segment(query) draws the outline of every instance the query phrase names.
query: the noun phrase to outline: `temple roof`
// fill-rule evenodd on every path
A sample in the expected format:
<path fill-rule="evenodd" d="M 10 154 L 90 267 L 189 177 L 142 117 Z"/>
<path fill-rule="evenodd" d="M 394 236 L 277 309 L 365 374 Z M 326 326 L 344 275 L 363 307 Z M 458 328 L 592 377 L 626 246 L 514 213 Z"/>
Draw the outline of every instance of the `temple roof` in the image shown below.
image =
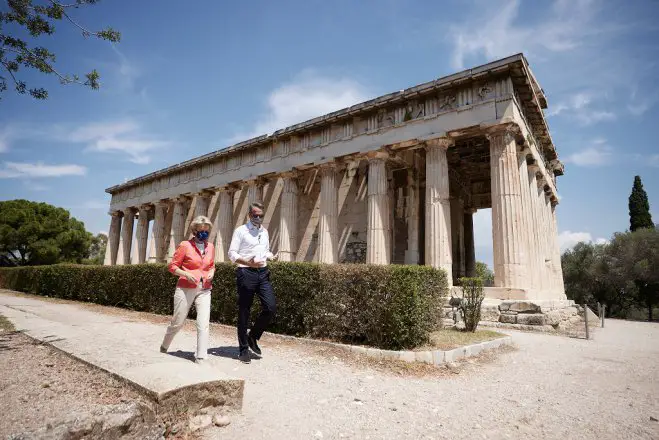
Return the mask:
<path fill-rule="evenodd" d="M 262 135 L 154 172 L 108 188 L 106 192 L 112 194 L 140 183 L 144 182 L 212 160 L 229 154 L 269 143 L 279 138 L 290 136 L 360 114 L 370 113 L 379 109 L 389 107 L 395 103 L 426 96 L 434 92 L 446 90 L 506 73 L 510 76 L 518 95 L 520 103 L 524 110 L 524 114 L 536 140 L 540 143 L 548 161 L 557 161 L 557 154 L 542 110 L 547 108 L 547 98 L 532 72 L 524 55 L 520 53 L 515 55 L 472 68 L 392 93 L 388 94 L 278 130 L 269 135 Z"/>

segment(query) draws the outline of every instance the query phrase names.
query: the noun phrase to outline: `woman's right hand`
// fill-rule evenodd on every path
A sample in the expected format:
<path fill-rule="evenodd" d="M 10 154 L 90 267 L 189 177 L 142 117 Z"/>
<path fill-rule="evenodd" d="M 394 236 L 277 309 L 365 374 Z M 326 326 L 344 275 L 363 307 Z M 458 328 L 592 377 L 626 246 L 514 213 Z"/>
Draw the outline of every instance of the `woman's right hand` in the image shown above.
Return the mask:
<path fill-rule="evenodd" d="M 190 273 L 189 272 L 185 272 L 183 276 L 187 279 L 187 281 L 191 282 L 192 283 L 196 283 L 197 281 L 195 277 Z"/>

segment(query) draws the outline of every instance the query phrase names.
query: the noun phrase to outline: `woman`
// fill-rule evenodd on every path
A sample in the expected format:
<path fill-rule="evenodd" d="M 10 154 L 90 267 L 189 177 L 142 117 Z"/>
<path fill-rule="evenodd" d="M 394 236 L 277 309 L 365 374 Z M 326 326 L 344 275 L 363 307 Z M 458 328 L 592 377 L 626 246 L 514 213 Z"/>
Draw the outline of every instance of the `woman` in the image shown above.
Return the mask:
<path fill-rule="evenodd" d="M 198 216 L 191 222 L 190 229 L 191 239 L 182 242 L 177 248 L 171 261 L 168 266 L 169 271 L 179 277 L 174 294 L 174 310 L 172 319 L 160 348 L 161 352 L 166 353 L 174 337 L 183 325 L 193 303 L 195 304 L 197 315 L 196 325 L 197 329 L 197 346 L 195 362 L 201 364 L 207 358 L 212 280 L 215 272 L 214 257 L 214 247 L 208 240 L 212 225 L 207 216 Z"/>

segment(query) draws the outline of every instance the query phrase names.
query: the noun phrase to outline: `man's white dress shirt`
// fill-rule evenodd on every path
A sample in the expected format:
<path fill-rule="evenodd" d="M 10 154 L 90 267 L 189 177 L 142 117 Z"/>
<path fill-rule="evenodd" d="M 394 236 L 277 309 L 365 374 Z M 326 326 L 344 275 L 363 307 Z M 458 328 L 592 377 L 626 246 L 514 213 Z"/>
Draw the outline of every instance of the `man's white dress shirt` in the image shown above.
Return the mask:
<path fill-rule="evenodd" d="M 250 220 L 247 223 L 235 229 L 228 252 L 229 259 L 234 263 L 240 258 L 248 262 L 253 256 L 255 262 L 263 262 L 267 266 L 267 258 L 272 258 L 273 254 L 270 252 L 269 237 L 267 230 L 261 226 L 257 227 Z M 242 264 L 238 264 L 239 267 L 249 267 Z"/>

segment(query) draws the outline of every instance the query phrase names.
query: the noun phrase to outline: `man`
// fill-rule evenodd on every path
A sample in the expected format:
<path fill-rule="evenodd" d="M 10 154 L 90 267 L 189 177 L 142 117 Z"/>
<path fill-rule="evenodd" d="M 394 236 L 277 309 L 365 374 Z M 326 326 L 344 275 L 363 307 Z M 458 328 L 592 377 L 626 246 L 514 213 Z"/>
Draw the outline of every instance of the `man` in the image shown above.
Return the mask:
<path fill-rule="evenodd" d="M 228 254 L 231 261 L 237 264 L 236 273 L 236 280 L 238 295 L 238 305 L 239 311 L 237 328 L 239 347 L 239 360 L 245 363 L 251 363 L 249 348 L 260 357 L 262 352 L 257 342 L 276 313 L 276 304 L 273 290 L 270 281 L 270 274 L 266 261 L 278 259 L 270 251 L 268 232 L 262 225 L 264 207 L 259 203 L 252 203 L 249 207 L 249 221 L 234 231 Z M 247 331 L 251 308 L 255 293 L 261 302 L 262 310 L 248 335 Z"/>

